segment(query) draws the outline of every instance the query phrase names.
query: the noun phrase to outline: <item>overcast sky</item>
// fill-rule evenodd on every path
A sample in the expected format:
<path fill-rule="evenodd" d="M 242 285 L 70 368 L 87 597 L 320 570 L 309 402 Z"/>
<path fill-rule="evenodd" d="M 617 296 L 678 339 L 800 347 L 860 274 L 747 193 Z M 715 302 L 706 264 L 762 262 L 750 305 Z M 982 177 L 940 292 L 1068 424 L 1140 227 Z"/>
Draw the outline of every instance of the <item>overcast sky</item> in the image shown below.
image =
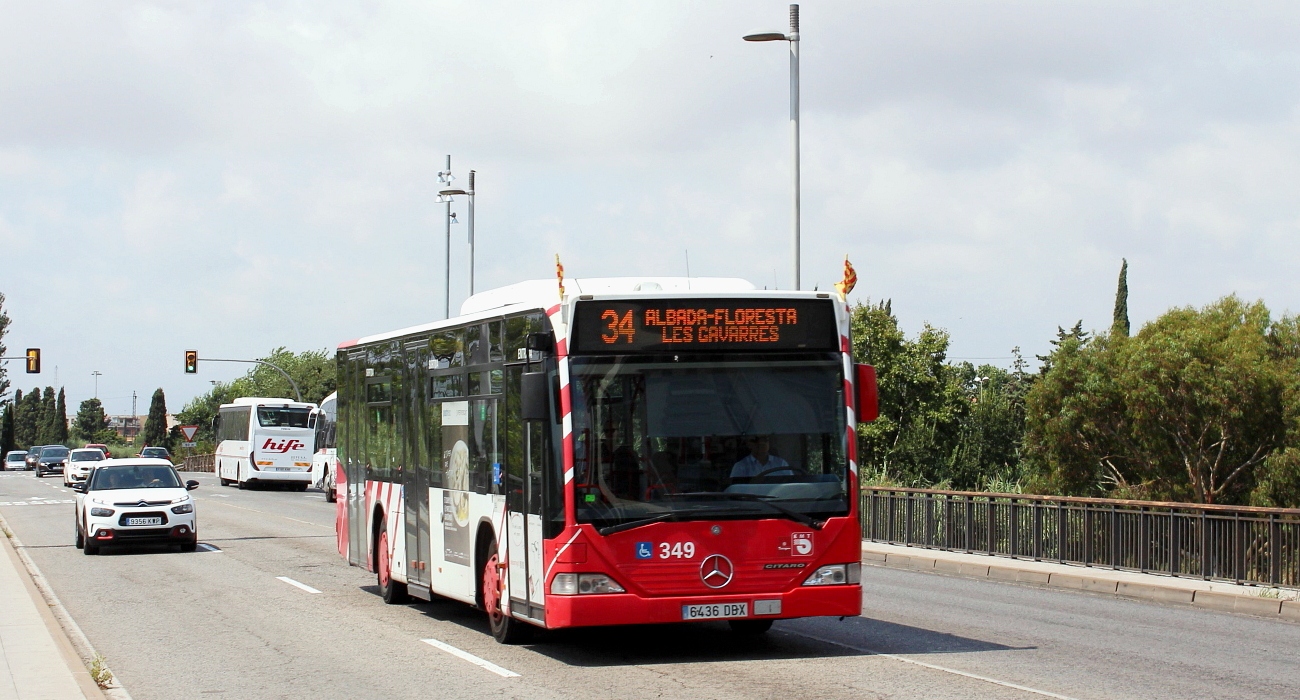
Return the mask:
<path fill-rule="evenodd" d="M 10 354 L 39 345 L 45 352 L 40 384 L 66 384 L 72 409 L 97 388 L 110 413 L 129 413 L 134 390 L 144 414 L 152 390 L 164 387 L 171 409 L 244 369 L 207 363 L 197 377 L 183 375 L 183 349 L 214 357 L 257 357 L 280 345 L 302 351 L 442 317 L 444 208 L 433 201 L 446 153 L 464 186 L 467 169 L 478 170 L 478 288 L 552 275 L 557 252 L 570 276 L 681 275 L 714 276 L 742 276 L 761 286 L 790 286 L 788 62 L 784 43 L 745 44 L 743 33 L 785 30 L 788 4 L 769 0 L 725 2 L 122 2 L 41 0 L 0 6 L 0 290 L 11 318 Z M 1120 259 L 1129 259 L 1130 311 L 1135 329 L 1174 305 L 1202 305 L 1228 293 L 1262 299 L 1277 313 L 1300 311 L 1300 283 L 1294 269 L 1300 246 L 1300 4 L 1286 3 L 810 1 L 802 4 L 804 284 L 829 289 L 848 253 L 860 276 L 854 300 L 889 298 L 909 335 L 926 322 L 950 331 L 954 358 L 1006 358 L 1017 345 L 1029 356 L 1046 351 L 1058 325 L 1108 328 Z M 465 223 L 453 226 L 453 309 L 465 297 Z M 10 361 L 10 378 L 25 391 L 37 382 Z"/>

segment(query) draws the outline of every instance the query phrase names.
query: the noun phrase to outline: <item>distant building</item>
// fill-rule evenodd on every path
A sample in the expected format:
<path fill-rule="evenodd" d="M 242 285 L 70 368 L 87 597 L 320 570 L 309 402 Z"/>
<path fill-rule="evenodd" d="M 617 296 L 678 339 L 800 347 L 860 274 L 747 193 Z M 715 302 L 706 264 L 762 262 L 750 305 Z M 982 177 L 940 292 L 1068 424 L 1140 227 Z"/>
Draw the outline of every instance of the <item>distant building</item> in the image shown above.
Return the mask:
<path fill-rule="evenodd" d="M 129 415 L 108 415 L 108 427 L 115 432 L 128 443 L 134 443 L 135 439 L 142 433 L 146 415 L 133 416 Z M 172 414 L 168 414 L 166 418 L 168 431 L 178 423 Z"/>

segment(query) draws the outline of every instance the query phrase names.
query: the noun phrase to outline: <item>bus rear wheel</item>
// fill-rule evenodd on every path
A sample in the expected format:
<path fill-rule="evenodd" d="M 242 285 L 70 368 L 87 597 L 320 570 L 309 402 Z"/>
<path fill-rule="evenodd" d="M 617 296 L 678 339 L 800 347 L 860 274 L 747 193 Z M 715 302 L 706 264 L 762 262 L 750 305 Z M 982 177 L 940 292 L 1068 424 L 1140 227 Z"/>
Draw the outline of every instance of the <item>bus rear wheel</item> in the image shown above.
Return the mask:
<path fill-rule="evenodd" d="M 378 586 L 381 596 L 386 604 L 401 604 L 407 602 L 408 595 L 406 585 L 393 580 L 391 574 L 391 564 L 389 552 L 389 542 L 387 532 L 386 522 L 381 522 L 376 554 Z"/>
<path fill-rule="evenodd" d="M 513 618 L 502 610 L 502 592 L 504 588 L 499 563 L 497 543 L 493 542 L 488 547 L 480 576 L 481 588 L 481 598 L 493 636 L 501 644 L 518 644 L 527 641 L 532 635 L 532 626 Z"/>

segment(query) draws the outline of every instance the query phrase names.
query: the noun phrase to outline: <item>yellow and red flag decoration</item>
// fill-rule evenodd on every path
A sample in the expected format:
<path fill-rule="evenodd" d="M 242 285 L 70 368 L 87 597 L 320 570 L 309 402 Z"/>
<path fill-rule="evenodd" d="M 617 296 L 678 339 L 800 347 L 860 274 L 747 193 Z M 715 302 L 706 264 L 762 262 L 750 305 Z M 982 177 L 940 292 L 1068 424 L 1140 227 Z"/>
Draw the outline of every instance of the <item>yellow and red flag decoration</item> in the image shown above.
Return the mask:
<path fill-rule="evenodd" d="M 842 281 L 835 283 L 834 287 L 838 291 L 841 301 L 846 301 L 848 295 L 856 285 L 857 276 L 855 271 L 846 254 L 844 265 L 844 271 Z"/>
<path fill-rule="evenodd" d="M 561 299 L 563 299 L 565 293 L 564 278 L 564 268 L 561 262 L 558 254 L 555 255 L 556 263 L 556 272 L 558 284 L 558 289 Z"/>

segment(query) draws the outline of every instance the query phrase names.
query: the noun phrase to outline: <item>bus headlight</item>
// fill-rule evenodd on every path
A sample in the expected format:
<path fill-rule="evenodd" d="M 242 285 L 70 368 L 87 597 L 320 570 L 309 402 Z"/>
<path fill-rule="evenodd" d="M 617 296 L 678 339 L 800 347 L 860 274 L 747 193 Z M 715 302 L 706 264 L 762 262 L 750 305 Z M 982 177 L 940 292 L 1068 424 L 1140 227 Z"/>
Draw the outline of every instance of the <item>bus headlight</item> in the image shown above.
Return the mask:
<path fill-rule="evenodd" d="M 850 564 L 839 564 L 822 566 L 806 579 L 803 585 L 808 586 L 856 584 L 860 582 L 861 563 L 852 563 Z"/>
<path fill-rule="evenodd" d="M 622 593 L 626 590 L 618 584 L 610 577 L 604 574 L 597 574 L 585 573 L 581 574 L 569 573 L 559 573 L 552 579 L 551 593 L 557 595 L 573 595 Z"/>

